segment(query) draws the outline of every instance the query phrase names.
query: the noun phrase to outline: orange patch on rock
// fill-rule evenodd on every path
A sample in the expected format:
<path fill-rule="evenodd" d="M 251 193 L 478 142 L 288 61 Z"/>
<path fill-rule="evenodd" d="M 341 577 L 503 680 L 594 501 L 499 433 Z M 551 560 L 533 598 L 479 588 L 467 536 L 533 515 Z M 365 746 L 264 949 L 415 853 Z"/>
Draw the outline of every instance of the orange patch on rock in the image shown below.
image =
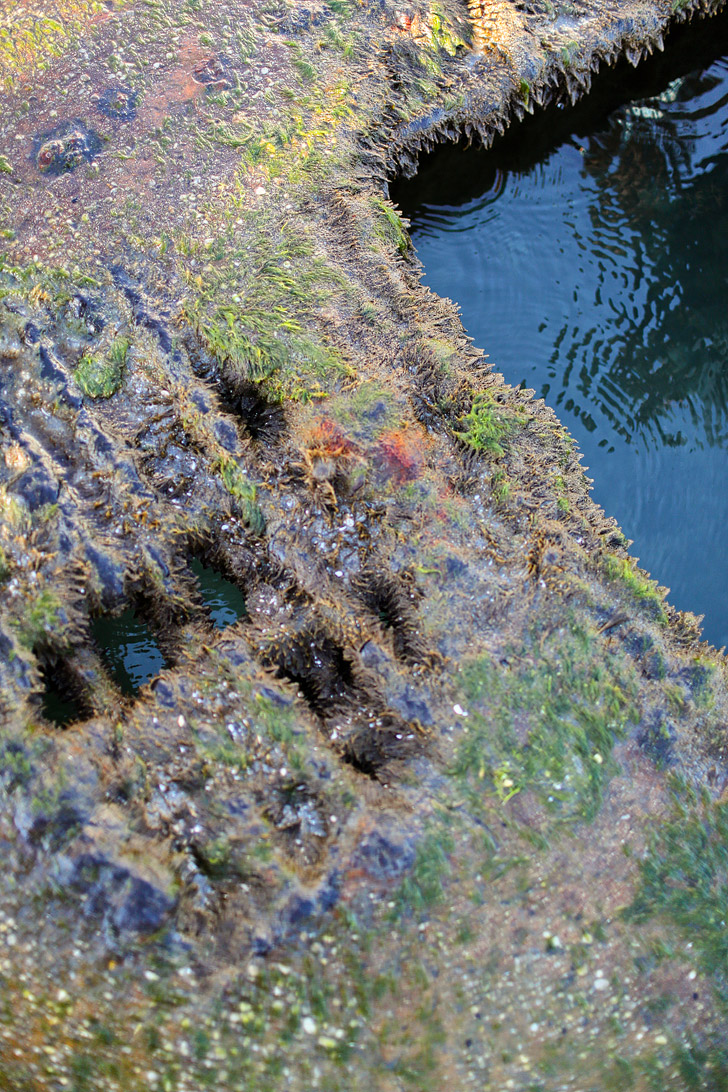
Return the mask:
<path fill-rule="evenodd" d="M 425 459 L 425 444 L 422 436 L 417 431 L 410 429 L 394 429 L 383 432 L 377 444 L 380 463 L 388 477 L 400 484 L 417 479 L 421 474 Z"/>
<path fill-rule="evenodd" d="M 340 426 L 329 418 L 325 418 L 315 425 L 310 435 L 307 446 L 310 454 L 338 458 L 351 456 L 356 453 L 357 448 L 355 443 L 346 437 Z"/>
<path fill-rule="evenodd" d="M 168 72 L 162 81 L 154 87 L 145 104 L 146 109 L 158 114 L 165 114 L 168 108 L 194 100 L 204 94 L 205 86 L 195 78 L 195 72 L 211 59 L 209 48 L 202 47 L 197 39 L 182 42 L 178 55 L 180 63 Z"/>

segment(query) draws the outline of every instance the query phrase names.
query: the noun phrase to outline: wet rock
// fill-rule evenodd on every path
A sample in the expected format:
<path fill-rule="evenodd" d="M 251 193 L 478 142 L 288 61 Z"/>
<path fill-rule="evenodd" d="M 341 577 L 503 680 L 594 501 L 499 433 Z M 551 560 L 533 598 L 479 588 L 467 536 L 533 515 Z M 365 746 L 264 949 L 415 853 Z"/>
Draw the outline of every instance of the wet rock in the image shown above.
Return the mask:
<path fill-rule="evenodd" d="M 665 717 L 664 713 L 658 711 L 647 721 L 643 723 L 638 732 L 637 737 L 638 743 L 656 764 L 661 768 L 672 765 L 674 761 L 673 747 L 676 736 L 675 726 Z"/>
<path fill-rule="evenodd" d="M 203 391 L 193 391 L 190 396 L 190 400 L 203 415 L 209 413 L 211 408 L 209 399 Z"/>
<path fill-rule="evenodd" d="M 74 170 L 83 162 L 92 162 L 102 149 L 102 141 L 98 134 L 88 128 L 79 120 L 68 121 L 37 137 L 33 144 L 32 159 L 40 173 L 51 175 L 57 175 Z"/>
<path fill-rule="evenodd" d="M 373 668 L 388 662 L 389 658 L 384 651 L 373 641 L 369 639 L 362 647 L 360 651 L 360 656 L 363 663 L 366 667 Z"/>
<path fill-rule="evenodd" d="M 22 499 L 32 513 L 45 505 L 54 504 L 58 499 L 60 488 L 60 483 L 41 463 L 37 463 L 15 479 L 11 486 L 12 492 Z"/>
<path fill-rule="evenodd" d="M 195 67 L 192 74 L 195 81 L 205 86 L 206 90 L 225 90 L 234 87 L 234 77 L 229 60 L 223 53 L 206 58 Z"/>
<path fill-rule="evenodd" d="M 231 423 L 222 419 L 215 421 L 214 430 L 214 435 L 223 448 L 227 451 L 233 453 L 239 451 L 240 447 L 236 430 Z"/>
<path fill-rule="evenodd" d="M 418 721 L 422 726 L 427 726 L 433 723 L 433 715 L 424 695 L 416 690 L 411 684 L 408 683 L 401 687 L 385 688 L 385 696 L 389 705 L 402 716 L 405 721 Z"/>
<path fill-rule="evenodd" d="M 28 843 L 37 845 L 42 842 L 44 846 L 52 851 L 58 851 L 88 818 L 88 808 L 72 789 L 63 793 L 56 799 L 45 799 L 42 791 L 33 796 L 32 801 L 23 796 L 16 804 L 14 815 L 14 823 L 17 830 Z"/>
<path fill-rule="evenodd" d="M 460 559 L 455 556 L 448 556 L 445 561 L 446 573 L 449 578 L 456 579 L 465 576 L 468 572 L 468 565 Z"/>
<path fill-rule="evenodd" d="M 391 840 L 375 830 L 361 842 L 352 856 L 350 864 L 353 869 L 360 869 L 373 879 L 391 881 L 399 879 L 411 868 L 415 860 L 415 852 L 411 845 Z"/>
<path fill-rule="evenodd" d="M 289 696 L 282 693 L 268 686 L 261 686 L 256 689 L 255 693 L 259 695 L 277 706 L 283 708 L 288 707 L 293 704 L 293 699 Z"/>
<path fill-rule="evenodd" d="M 323 25 L 333 18 L 333 13 L 327 9 L 312 10 L 305 8 L 300 8 L 286 15 L 278 24 L 279 33 L 296 36 Z"/>
<path fill-rule="evenodd" d="M 162 678 L 157 678 L 151 685 L 151 689 L 156 699 L 160 705 L 166 708 L 171 709 L 175 707 L 176 702 L 174 689 L 167 681 Z"/>
<path fill-rule="evenodd" d="M 313 915 L 316 909 L 316 904 L 312 899 L 303 897 L 296 895 L 290 901 L 283 915 L 285 920 L 291 925 L 297 925 Z"/>
<path fill-rule="evenodd" d="M 102 115 L 112 120 L 127 121 L 133 120 L 137 112 L 136 106 L 138 97 L 136 93 L 127 87 L 109 87 L 102 92 L 97 101 L 97 108 Z"/>
<path fill-rule="evenodd" d="M 73 861 L 68 886 L 83 895 L 83 911 L 86 916 L 98 918 L 115 932 L 148 935 L 156 933 L 164 926 L 175 906 L 175 901 L 146 879 L 132 873 L 128 868 L 112 862 L 101 855 L 89 852 L 78 855 Z"/>
<path fill-rule="evenodd" d="M 99 550 L 90 543 L 87 543 L 85 549 L 86 556 L 94 567 L 98 578 L 103 606 L 109 608 L 119 602 L 123 595 L 124 583 L 124 569 L 119 560 L 106 553 Z"/>

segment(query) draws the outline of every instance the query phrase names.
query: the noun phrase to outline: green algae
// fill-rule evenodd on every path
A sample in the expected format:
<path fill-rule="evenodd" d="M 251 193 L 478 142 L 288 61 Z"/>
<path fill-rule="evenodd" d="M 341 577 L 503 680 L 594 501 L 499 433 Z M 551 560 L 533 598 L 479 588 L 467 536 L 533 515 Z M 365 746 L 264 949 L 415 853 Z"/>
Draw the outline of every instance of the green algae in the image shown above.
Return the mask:
<path fill-rule="evenodd" d="M 74 379 L 85 395 L 93 399 L 108 399 L 120 389 L 123 381 L 129 344 L 127 338 L 116 338 L 105 355 L 90 353 L 83 356 L 74 372 Z"/>
<path fill-rule="evenodd" d="M 488 453 L 498 458 L 503 456 L 509 439 L 524 422 L 524 416 L 503 405 L 490 391 L 476 396 L 470 410 L 462 419 L 462 430 L 454 433 L 460 440 L 478 454 Z"/>
<path fill-rule="evenodd" d="M 461 668 L 462 688 L 469 715 L 450 773 L 464 780 L 475 803 L 490 792 L 505 806 L 518 792 L 533 790 L 555 818 L 592 820 L 599 810 L 603 789 L 615 768 L 610 756 L 615 741 L 624 735 L 635 714 L 636 683 L 630 665 L 616 656 L 606 663 L 597 636 L 573 623 L 569 633 L 537 637 L 508 655 L 507 671 L 497 667 L 488 656 L 463 661 Z"/>
<path fill-rule="evenodd" d="M 646 855 L 639 862 L 639 889 L 627 914 L 630 920 L 643 922 L 657 915 L 675 924 L 695 952 L 697 965 L 713 982 L 718 1000 L 728 1009 L 728 933 L 725 928 L 728 917 L 728 802 L 714 800 L 705 792 L 699 795 L 676 782 L 676 792 L 672 813 L 666 821 L 655 824 Z"/>
<path fill-rule="evenodd" d="M 21 617 L 15 620 L 19 642 L 25 648 L 30 650 L 48 642 L 51 636 L 57 641 L 61 635 L 60 632 L 65 614 L 64 607 L 60 597 L 54 591 L 44 588 L 38 592 L 25 609 Z"/>
<path fill-rule="evenodd" d="M 604 571 L 608 578 L 615 583 L 621 583 L 640 604 L 649 609 L 651 613 L 657 622 L 664 625 L 667 621 L 667 615 L 664 605 L 664 590 L 661 591 L 656 582 L 640 570 L 633 559 L 607 555 L 603 560 Z"/>
<path fill-rule="evenodd" d="M 322 380 L 346 374 L 346 365 L 337 351 L 307 333 L 306 322 L 314 308 L 324 306 L 334 286 L 341 283 L 341 275 L 316 256 L 311 240 L 290 221 L 275 229 L 263 212 L 253 218 L 254 242 L 240 255 L 246 258 L 247 275 L 243 284 L 231 280 L 229 270 L 210 271 L 207 281 L 199 283 L 196 299 L 185 304 L 187 318 L 197 330 L 204 343 L 231 379 L 265 382 L 271 397 L 309 399 L 311 391 L 319 391 Z"/>

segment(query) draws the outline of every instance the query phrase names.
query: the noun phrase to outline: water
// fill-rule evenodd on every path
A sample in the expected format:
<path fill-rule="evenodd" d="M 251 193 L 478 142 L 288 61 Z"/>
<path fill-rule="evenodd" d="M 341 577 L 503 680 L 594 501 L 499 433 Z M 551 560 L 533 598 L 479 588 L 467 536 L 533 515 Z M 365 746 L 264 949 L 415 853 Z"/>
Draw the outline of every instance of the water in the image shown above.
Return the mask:
<path fill-rule="evenodd" d="M 615 108 L 598 96 L 581 111 L 554 110 L 530 122 L 490 152 L 451 147 L 428 157 L 415 181 L 400 184 L 393 194 L 412 223 L 412 238 L 425 269 L 425 283 L 460 303 L 465 328 L 510 383 L 532 388 L 551 405 L 577 440 L 594 481 L 594 497 L 634 541 L 632 549 L 655 579 L 671 588 L 670 600 L 678 607 L 705 614 L 704 636 L 719 646 L 728 643 L 728 564 L 723 537 L 728 525 L 728 59 L 714 56 L 728 45 L 724 18 L 707 35 L 711 57 L 698 39 L 680 47 L 681 70 L 666 77 L 664 59 L 637 77 L 639 98 Z"/>
<path fill-rule="evenodd" d="M 216 569 L 203 565 L 199 559 L 193 558 L 190 567 L 196 576 L 203 604 L 207 610 L 215 627 L 221 629 L 225 628 L 247 614 L 244 594 L 237 586 L 227 579 Z"/>
<path fill-rule="evenodd" d="M 119 617 L 101 616 L 92 623 L 92 634 L 112 675 L 122 691 L 127 694 L 134 694 L 147 682 L 158 675 L 167 665 L 164 657 L 148 626 L 137 616 L 131 608 L 127 608 Z"/>
<path fill-rule="evenodd" d="M 92 626 L 93 637 L 111 673 L 123 693 L 130 695 L 137 693 L 140 687 L 154 678 L 168 665 L 157 641 L 149 627 L 131 608 L 116 617 L 105 615 L 96 619 Z M 197 559 L 192 559 L 191 568 L 196 577 L 203 603 L 215 627 L 222 629 L 233 623 L 246 614 L 244 595 L 238 587 L 229 581 L 215 569 L 204 565 Z M 48 686 L 45 715 L 62 725 L 73 719 L 77 711 L 57 688 Z"/>

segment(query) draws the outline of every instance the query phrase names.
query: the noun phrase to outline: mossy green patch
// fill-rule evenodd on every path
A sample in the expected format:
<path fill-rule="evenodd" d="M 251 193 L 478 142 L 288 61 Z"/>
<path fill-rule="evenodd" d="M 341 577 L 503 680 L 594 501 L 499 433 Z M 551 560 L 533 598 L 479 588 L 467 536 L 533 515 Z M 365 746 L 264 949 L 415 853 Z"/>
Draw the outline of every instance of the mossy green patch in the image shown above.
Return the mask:
<path fill-rule="evenodd" d="M 714 801 L 705 790 L 699 794 L 677 778 L 673 781 L 675 796 L 672 812 L 666 819 L 655 822 L 644 857 L 639 861 L 639 885 L 633 903 L 624 913 L 626 920 L 641 923 L 657 918 L 676 926 L 687 944 L 680 947 L 680 959 L 690 958 L 713 986 L 717 1006 L 728 1015 L 728 809 L 726 800 Z M 722 1038 L 705 1037 L 702 1041 L 692 1036 L 673 1045 L 673 1064 L 679 1071 L 685 1090 L 704 1092 L 723 1092 L 728 1086 L 728 1048 Z M 675 958 L 677 946 L 664 952 L 667 958 Z"/>
<path fill-rule="evenodd" d="M 508 667 L 497 665 L 487 657 L 478 657 L 462 666 L 463 691 L 470 711 L 452 768 L 452 774 L 465 779 L 476 801 L 487 790 L 505 805 L 517 792 L 532 789 L 556 816 L 592 820 L 599 807 L 604 784 L 615 768 L 610 758 L 614 740 L 622 736 L 634 715 L 633 702 L 635 683 L 629 665 L 614 656 L 606 660 L 595 637 L 576 626 L 567 634 L 529 642 L 509 657 Z"/>
<path fill-rule="evenodd" d="M 432 822 L 418 845 L 413 866 L 400 885 L 394 899 L 395 906 L 392 910 L 392 917 L 396 918 L 406 911 L 417 913 L 427 909 L 440 902 L 444 894 L 444 880 L 451 870 L 449 858 L 454 849 L 454 841 L 452 835 L 445 822 L 441 818 Z"/>
<path fill-rule="evenodd" d="M 74 377 L 76 382 L 85 395 L 94 399 L 107 399 L 118 391 L 122 385 L 129 346 L 128 339 L 117 337 L 111 345 L 106 355 L 91 353 L 84 355 L 75 370 Z"/>
<path fill-rule="evenodd" d="M 14 621 L 20 643 L 25 648 L 32 649 L 47 642 L 51 636 L 57 637 L 63 613 L 63 608 L 60 598 L 53 592 L 47 589 L 42 589 L 27 607 L 21 616 Z"/>
<path fill-rule="evenodd" d="M 265 521 L 262 513 L 256 502 L 257 491 L 255 485 L 249 480 L 244 471 L 235 458 L 223 453 L 217 459 L 213 468 L 219 475 L 221 481 L 226 490 L 238 505 L 245 521 L 254 533 L 262 533 L 265 526 Z"/>
<path fill-rule="evenodd" d="M 492 393 L 486 392 L 477 395 L 473 401 L 471 409 L 462 419 L 463 429 L 454 433 L 462 442 L 478 453 L 488 453 L 498 457 L 503 456 L 508 439 L 523 423 L 522 415 L 500 403 Z"/>
<path fill-rule="evenodd" d="M 409 249 L 410 245 L 408 236 L 400 217 L 392 206 L 379 197 L 372 196 L 371 200 L 375 213 L 375 235 L 386 243 L 395 247 L 401 256 L 405 256 Z"/>
<path fill-rule="evenodd" d="M 307 322 L 314 308 L 323 306 L 334 288 L 343 284 L 341 274 L 316 257 L 312 241 L 292 224 L 273 226 L 262 213 L 253 215 L 251 225 L 256 234 L 252 246 L 238 256 L 245 259 L 245 273 L 235 272 L 240 262 L 209 268 L 206 280 L 197 275 L 190 280 L 196 296 L 185 305 L 186 315 L 230 378 L 264 381 L 270 397 L 306 399 L 319 391 L 323 379 L 333 380 L 346 374 L 346 366 L 335 347 L 323 344 L 307 330 Z"/>
<path fill-rule="evenodd" d="M 666 624 L 667 616 L 663 603 L 663 595 L 659 592 L 657 583 L 651 579 L 638 568 L 636 561 L 632 558 L 608 555 L 604 558 L 603 567 L 606 575 L 610 580 L 621 582 L 626 588 L 640 603 L 649 608 L 657 621 L 661 624 Z"/>
<path fill-rule="evenodd" d="M 665 821 L 656 824 L 645 856 L 639 863 L 640 890 L 626 916 L 639 922 L 658 915 L 674 923 L 691 943 L 699 969 L 713 981 L 718 998 L 728 1013 L 728 833 L 728 802 L 713 802 L 707 794 L 697 797 L 693 791 L 679 785 L 672 815 Z"/>

